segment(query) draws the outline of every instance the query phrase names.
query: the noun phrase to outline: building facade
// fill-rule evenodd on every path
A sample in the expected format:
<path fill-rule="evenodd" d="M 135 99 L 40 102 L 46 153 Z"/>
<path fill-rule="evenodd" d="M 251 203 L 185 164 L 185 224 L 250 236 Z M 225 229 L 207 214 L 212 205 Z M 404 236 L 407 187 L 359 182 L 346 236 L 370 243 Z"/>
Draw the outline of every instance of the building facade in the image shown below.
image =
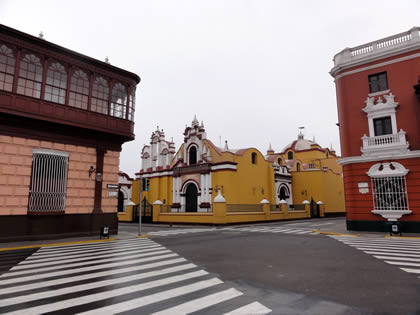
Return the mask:
<path fill-rule="evenodd" d="M 284 147 L 282 151 L 278 153 L 269 150 L 266 157 L 268 161 L 274 161 L 280 158 L 279 163 L 285 162 L 291 172 L 292 182 L 292 191 L 291 196 L 294 203 L 299 204 L 306 200 L 310 201 L 311 205 L 312 216 L 318 216 L 316 202 L 322 201 L 324 205 L 324 212 L 325 216 L 333 216 L 344 215 L 345 211 L 344 196 L 344 188 L 342 174 L 342 167 L 337 163 L 338 158 L 333 148 L 323 148 L 313 140 L 305 139 L 301 131 L 296 140 Z"/>
<path fill-rule="evenodd" d="M 293 183 L 293 173 L 305 173 L 311 176 L 316 174 L 316 170 L 306 171 L 306 164 L 302 164 L 303 169 L 296 171 L 294 160 L 286 159 L 287 152 L 292 151 L 305 155 L 294 148 L 277 154 L 270 148 L 265 156 L 256 148 L 230 149 L 226 141 L 223 148 L 215 146 L 208 138 L 203 124 L 195 118 L 190 125 L 184 129 L 184 143 L 176 151 L 174 141 L 166 141 L 164 132 L 158 128 L 151 136 L 150 144 L 143 147 L 141 158 L 142 164 L 140 172 L 136 174 L 138 179 L 133 182 L 133 202 L 139 204 L 141 199 L 144 208 L 150 207 L 155 202 L 161 203 L 159 214 L 153 213 L 153 221 L 168 222 L 214 223 L 212 216 L 215 197 L 219 194 L 226 203 L 226 216 L 218 223 L 227 223 L 251 221 L 259 221 L 297 218 L 324 215 L 324 209 L 334 210 L 317 197 L 326 197 L 321 193 L 316 195 L 315 190 L 324 187 L 314 180 L 305 180 L 304 176 L 299 178 L 296 184 Z M 305 181 L 307 183 L 305 195 L 294 195 L 293 190 L 294 184 L 299 190 Z M 321 148 L 313 142 L 313 147 L 307 150 L 308 158 Z M 309 204 L 312 199 L 314 211 L 306 213 L 303 204 Z M 288 211 L 281 213 L 283 203 Z M 264 214 L 264 207 L 271 210 Z"/>
<path fill-rule="evenodd" d="M 386 222 L 399 220 L 405 232 L 420 232 L 420 123 L 419 85 L 420 63 L 420 44 L 419 27 L 414 27 L 409 31 L 352 48 L 347 48 L 335 55 L 333 68 L 330 73 L 335 78 L 342 157 L 340 162 L 343 166 L 348 229 L 354 230 L 384 231 L 390 228 Z"/>
<path fill-rule="evenodd" d="M 20 240 L 98 234 L 101 225 L 107 224 L 113 234 L 118 232 L 117 210 L 117 199 L 111 191 L 114 184 L 118 185 L 119 159 L 122 143 L 133 140 L 135 91 L 140 79 L 137 75 L 54 44 L 0 24 L 0 240 Z"/>

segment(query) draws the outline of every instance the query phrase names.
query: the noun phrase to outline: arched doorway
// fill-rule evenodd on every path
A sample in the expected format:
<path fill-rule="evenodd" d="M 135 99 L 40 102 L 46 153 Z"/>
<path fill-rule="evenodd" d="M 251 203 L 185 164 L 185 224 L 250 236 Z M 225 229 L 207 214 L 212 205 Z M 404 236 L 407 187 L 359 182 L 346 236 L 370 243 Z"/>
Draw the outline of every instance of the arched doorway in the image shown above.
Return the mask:
<path fill-rule="evenodd" d="M 198 190 L 195 184 L 191 183 L 187 186 L 186 191 L 186 212 L 197 212 L 197 207 L 198 203 L 197 200 L 198 194 Z"/>
<path fill-rule="evenodd" d="M 287 187 L 283 186 L 280 187 L 279 198 L 281 200 L 287 200 L 289 197 L 289 193 Z"/>

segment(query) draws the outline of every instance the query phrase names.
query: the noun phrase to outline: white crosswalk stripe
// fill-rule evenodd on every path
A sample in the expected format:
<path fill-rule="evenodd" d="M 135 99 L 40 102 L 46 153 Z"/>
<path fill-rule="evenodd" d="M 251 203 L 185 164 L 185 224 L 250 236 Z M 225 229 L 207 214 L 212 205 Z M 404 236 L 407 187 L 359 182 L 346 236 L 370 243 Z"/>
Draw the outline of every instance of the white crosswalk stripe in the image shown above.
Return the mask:
<path fill-rule="evenodd" d="M 251 232 L 268 233 L 272 233 L 295 234 L 300 235 L 307 234 L 316 235 L 320 234 L 309 229 L 304 229 L 288 228 L 272 226 L 251 226 L 249 227 L 236 227 L 238 228 L 232 227 L 221 228 L 201 229 L 190 229 L 186 228 L 184 229 L 168 230 L 156 231 L 147 233 L 152 237 L 155 236 L 167 236 L 185 234 L 191 233 L 208 232 L 232 231 L 235 232 Z"/>
<path fill-rule="evenodd" d="M 412 239 L 380 238 L 368 238 L 334 235 L 329 237 L 331 237 L 343 243 L 351 246 L 363 252 L 383 261 L 388 264 L 397 266 L 402 270 L 409 273 L 420 274 L 420 239 Z M 405 268 L 407 266 L 416 268 Z"/>
<path fill-rule="evenodd" d="M 54 312 L 92 314 L 117 313 L 127 311 L 138 313 L 175 314 L 186 314 L 199 311 L 210 314 L 219 313 L 236 314 L 267 314 L 272 310 L 255 301 L 238 290 L 229 286 L 209 273 L 150 239 L 129 240 L 42 248 L 0 276 L 0 314 L 36 314 Z M 207 307 L 212 310 L 206 312 Z"/>

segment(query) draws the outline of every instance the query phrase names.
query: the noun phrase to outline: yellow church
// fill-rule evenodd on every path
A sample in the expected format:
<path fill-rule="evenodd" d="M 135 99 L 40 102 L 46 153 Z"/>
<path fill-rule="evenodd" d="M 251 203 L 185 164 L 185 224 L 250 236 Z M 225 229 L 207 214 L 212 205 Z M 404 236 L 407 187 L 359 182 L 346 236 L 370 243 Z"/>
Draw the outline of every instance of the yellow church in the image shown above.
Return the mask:
<path fill-rule="evenodd" d="M 204 126 L 195 117 L 190 126 L 186 127 L 183 134 L 184 142 L 176 152 L 174 142 L 166 140 L 163 130 L 158 129 L 152 133 L 150 144 L 143 147 L 141 154 L 141 169 L 132 185 L 132 200 L 138 206 L 142 200 L 142 218 L 154 222 L 225 224 L 229 223 L 297 219 L 340 214 L 345 212 L 342 173 L 341 167 L 337 162 L 337 157 L 334 150 L 320 147 L 316 142 L 304 139 L 302 132 L 296 140 L 277 153 L 270 147 L 265 156 L 253 147 L 237 150 L 229 149 L 227 141 L 222 149 L 208 139 Z M 118 213 L 121 221 L 136 220 L 136 212 L 129 214 L 129 206 L 126 213 Z"/>

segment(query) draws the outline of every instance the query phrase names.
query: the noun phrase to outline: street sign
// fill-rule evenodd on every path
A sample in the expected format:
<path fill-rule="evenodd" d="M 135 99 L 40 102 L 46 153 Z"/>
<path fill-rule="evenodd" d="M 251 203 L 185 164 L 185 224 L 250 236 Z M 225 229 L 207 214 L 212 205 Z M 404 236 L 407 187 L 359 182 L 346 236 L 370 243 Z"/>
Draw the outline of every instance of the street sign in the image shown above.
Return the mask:
<path fill-rule="evenodd" d="M 107 189 L 119 189 L 119 185 L 117 184 L 107 184 Z"/>

